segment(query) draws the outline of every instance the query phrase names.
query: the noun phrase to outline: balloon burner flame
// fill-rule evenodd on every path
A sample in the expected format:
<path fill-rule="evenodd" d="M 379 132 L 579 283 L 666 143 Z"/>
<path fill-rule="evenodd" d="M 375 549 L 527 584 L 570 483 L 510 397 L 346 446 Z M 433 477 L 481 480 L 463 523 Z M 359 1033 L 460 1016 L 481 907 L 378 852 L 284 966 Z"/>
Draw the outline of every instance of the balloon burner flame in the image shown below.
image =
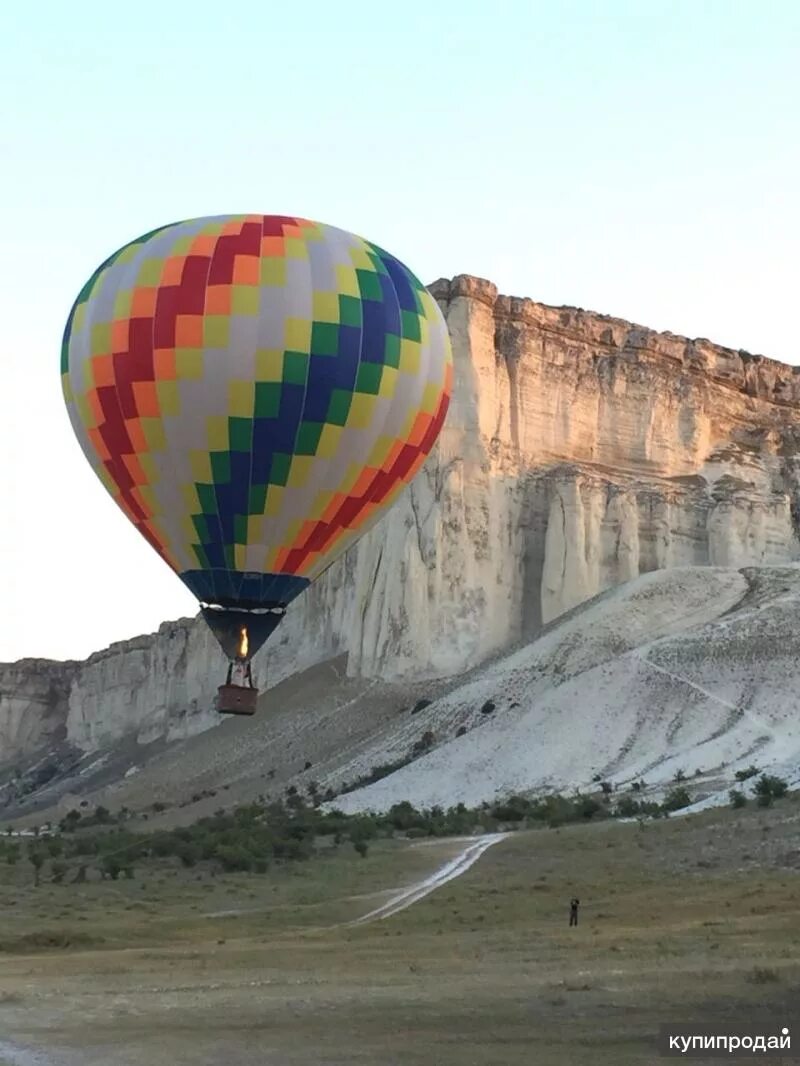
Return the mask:
<path fill-rule="evenodd" d="M 248 635 L 246 626 L 241 628 L 240 639 L 238 653 L 239 657 L 243 659 L 247 657 L 248 653 L 249 645 Z"/>

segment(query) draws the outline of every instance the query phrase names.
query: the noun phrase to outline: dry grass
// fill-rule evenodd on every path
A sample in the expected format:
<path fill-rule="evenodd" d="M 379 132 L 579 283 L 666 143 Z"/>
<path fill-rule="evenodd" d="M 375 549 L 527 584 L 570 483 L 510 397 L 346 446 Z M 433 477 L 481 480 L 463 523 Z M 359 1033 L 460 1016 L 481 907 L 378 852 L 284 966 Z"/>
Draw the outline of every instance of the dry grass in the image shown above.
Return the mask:
<path fill-rule="evenodd" d="M 489 851 L 468 873 L 391 920 L 353 928 L 334 925 L 373 908 L 375 898 L 351 898 L 414 881 L 454 852 L 455 845 L 373 847 L 365 861 L 343 853 L 268 875 L 195 881 L 191 874 L 163 875 L 163 883 L 44 886 L 39 896 L 5 885 L 0 903 L 15 901 L 14 935 L 30 935 L 43 927 L 48 909 L 59 907 L 53 926 L 103 937 L 103 949 L 0 956 L 0 991 L 23 996 L 21 1006 L 0 1000 L 3 1030 L 32 1044 L 81 1048 L 81 1063 L 259 1066 L 515 1066 L 656 1064 L 651 1042 L 660 1022 L 740 1018 L 759 1004 L 781 1011 L 796 1002 L 800 975 L 800 906 L 795 875 L 778 857 L 791 852 L 796 804 L 788 803 L 766 812 L 720 812 L 648 826 L 609 824 L 520 833 Z M 567 902 L 574 893 L 583 900 L 578 930 L 567 927 Z M 202 914 L 225 909 L 246 911 L 227 918 L 205 918 Z"/>

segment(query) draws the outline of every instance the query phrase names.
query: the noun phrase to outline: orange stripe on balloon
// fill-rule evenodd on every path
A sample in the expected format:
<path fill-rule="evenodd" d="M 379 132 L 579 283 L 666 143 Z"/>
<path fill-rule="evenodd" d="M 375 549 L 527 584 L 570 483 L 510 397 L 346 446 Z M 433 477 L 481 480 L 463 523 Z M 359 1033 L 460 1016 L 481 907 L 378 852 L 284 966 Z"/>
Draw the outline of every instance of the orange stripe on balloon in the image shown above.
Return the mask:
<path fill-rule="evenodd" d="M 368 490 L 378 472 L 372 467 L 366 467 L 359 476 L 355 484 L 347 496 L 352 497 L 362 497 Z"/>
<path fill-rule="evenodd" d="M 136 485 L 147 485 L 149 480 L 136 455 L 122 455 L 120 458 L 133 479 Z M 142 500 L 136 497 L 134 489 L 131 494 L 146 513 L 150 510 Z"/>
<path fill-rule="evenodd" d="M 190 254 L 194 255 L 211 256 L 215 249 L 217 241 L 217 237 L 213 235 L 199 235 L 194 238 L 190 246 Z"/>
<path fill-rule="evenodd" d="M 112 322 L 111 333 L 111 342 L 113 351 L 118 352 L 126 351 L 128 345 L 129 329 L 130 320 L 127 318 L 122 319 L 117 319 Z"/>
<path fill-rule="evenodd" d="M 238 235 L 242 232 L 243 226 L 250 220 L 246 219 L 240 220 L 234 220 L 227 222 L 222 226 L 221 233 L 222 236 L 233 236 Z"/>
<path fill-rule="evenodd" d="M 145 454 L 150 450 L 140 422 L 138 418 L 125 420 L 125 428 L 132 445 L 137 454 Z"/>
<path fill-rule="evenodd" d="M 388 472 L 394 464 L 403 447 L 403 442 L 397 439 L 392 445 L 381 468 L 383 472 Z"/>
<path fill-rule="evenodd" d="M 105 463 L 112 458 L 107 446 L 104 441 L 100 432 L 97 428 L 90 428 L 87 432 L 95 451 L 100 459 Z"/>
<path fill-rule="evenodd" d="M 275 236 L 263 236 L 261 239 L 261 256 L 269 258 L 276 257 L 283 257 L 285 245 L 283 237 Z"/>
<path fill-rule="evenodd" d="M 419 447 L 423 439 L 433 420 L 433 416 L 420 411 L 415 420 L 414 424 L 408 438 L 408 443 L 415 447 Z"/>
<path fill-rule="evenodd" d="M 273 572 L 282 574 L 285 563 L 291 549 L 287 548 L 283 548 L 278 554 L 273 568 Z"/>
<path fill-rule="evenodd" d="M 347 497 L 342 494 L 338 493 L 333 497 L 322 515 L 321 522 L 326 523 L 332 521 L 344 501 Z"/>
<path fill-rule="evenodd" d="M 230 315 L 232 305 L 231 296 L 231 285 L 227 284 L 217 284 L 209 286 L 206 290 L 205 296 L 204 313 L 210 315 Z"/>
<path fill-rule="evenodd" d="M 303 524 L 299 533 L 292 547 L 295 550 L 304 547 L 319 523 L 312 520 L 306 520 Z"/>
<path fill-rule="evenodd" d="M 92 389 L 87 394 L 87 402 L 92 412 L 96 426 L 100 426 L 104 424 L 105 420 L 105 416 L 96 390 Z"/>
<path fill-rule="evenodd" d="M 133 381 L 132 389 L 138 417 L 160 417 L 160 406 L 155 382 L 149 381 Z"/>
<path fill-rule="evenodd" d="M 199 315 L 184 315 L 176 316 L 175 335 L 177 348 L 203 348 L 203 318 Z"/>
<path fill-rule="evenodd" d="M 115 381 L 112 357 L 110 354 L 95 355 L 91 361 L 91 367 L 93 380 L 96 388 L 107 386 L 113 386 Z"/>
<path fill-rule="evenodd" d="M 423 465 L 429 454 L 423 451 L 412 463 L 408 471 L 403 477 L 403 481 L 406 485 L 410 483 Z"/>
<path fill-rule="evenodd" d="M 129 317 L 134 318 L 153 317 L 155 314 L 158 291 L 157 287 L 138 287 L 133 292 Z"/>
<path fill-rule="evenodd" d="M 234 284 L 257 285 L 260 280 L 260 258 L 252 255 L 237 255 L 234 262 L 233 277 Z"/>
<path fill-rule="evenodd" d="M 176 364 L 176 355 L 174 349 L 155 349 L 153 358 L 155 378 L 159 381 L 170 381 L 175 380 L 177 375 Z"/>
<path fill-rule="evenodd" d="M 175 286 L 180 285 L 182 279 L 185 262 L 185 256 L 172 256 L 166 259 L 163 266 L 160 285 L 164 285 Z"/>

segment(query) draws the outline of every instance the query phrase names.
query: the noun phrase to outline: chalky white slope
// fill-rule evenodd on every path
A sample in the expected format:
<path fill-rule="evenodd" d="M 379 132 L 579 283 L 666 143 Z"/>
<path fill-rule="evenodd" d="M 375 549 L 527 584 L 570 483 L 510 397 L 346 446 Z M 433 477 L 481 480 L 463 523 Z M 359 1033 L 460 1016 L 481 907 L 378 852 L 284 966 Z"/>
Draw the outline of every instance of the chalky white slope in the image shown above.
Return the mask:
<path fill-rule="evenodd" d="M 711 802 L 725 796 L 736 769 L 754 762 L 796 780 L 800 763 L 800 636 L 800 568 L 792 566 L 754 569 L 691 568 L 652 572 L 599 596 L 556 623 L 536 641 L 479 670 L 418 714 L 408 717 L 355 763 L 341 769 L 347 781 L 377 765 L 401 758 L 424 732 L 433 731 L 435 746 L 430 753 L 372 785 L 337 798 L 333 805 L 345 811 L 382 810 L 405 798 L 419 806 L 475 804 L 517 791 L 586 789 L 597 774 L 619 787 L 643 777 L 649 786 L 666 786 L 680 769 Z M 495 707 L 482 714 L 489 700 Z"/>

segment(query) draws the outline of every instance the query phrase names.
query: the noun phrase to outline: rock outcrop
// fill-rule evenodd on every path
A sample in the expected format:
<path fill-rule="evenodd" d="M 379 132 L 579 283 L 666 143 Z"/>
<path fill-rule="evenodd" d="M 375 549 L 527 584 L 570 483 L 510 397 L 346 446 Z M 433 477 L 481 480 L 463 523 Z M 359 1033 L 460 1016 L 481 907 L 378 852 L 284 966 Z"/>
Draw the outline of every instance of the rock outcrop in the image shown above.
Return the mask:
<path fill-rule="evenodd" d="M 662 333 L 593 313 L 501 296 L 488 281 L 462 276 L 430 286 L 449 323 L 456 370 L 452 406 L 435 453 L 390 514 L 291 608 L 284 623 L 259 658 L 257 674 L 270 684 L 329 656 L 347 651 L 349 674 L 391 680 L 452 675 L 539 631 L 542 626 L 598 592 L 649 571 L 680 566 L 738 567 L 787 563 L 800 557 L 800 371 L 772 360 Z M 189 736 L 218 722 L 210 703 L 225 664 L 202 623 L 186 620 L 162 626 L 158 634 L 116 645 L 79 665 L 27 661 L 0 668 L 0 762 L 61 737 L 89 751 L 129 734 L 143 740 Z"/>

